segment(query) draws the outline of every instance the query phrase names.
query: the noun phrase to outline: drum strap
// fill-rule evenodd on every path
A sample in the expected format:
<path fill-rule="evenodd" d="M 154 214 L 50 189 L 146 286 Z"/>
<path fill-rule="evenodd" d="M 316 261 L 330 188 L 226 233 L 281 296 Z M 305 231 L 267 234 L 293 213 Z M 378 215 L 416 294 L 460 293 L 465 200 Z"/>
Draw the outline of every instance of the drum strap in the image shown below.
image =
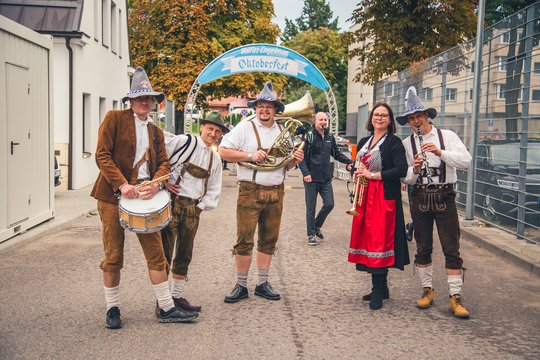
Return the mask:
<path fill-rule="evenodd" d="M 144 154 L 135 165 L 132 174 L 130 181 L 130 185 L 131 183 L 132 185 L 137 183 L 139 169 L 142 165 L 143 163 L 148 161 L 150 156 L 150 155 L 149 147 Z"/>

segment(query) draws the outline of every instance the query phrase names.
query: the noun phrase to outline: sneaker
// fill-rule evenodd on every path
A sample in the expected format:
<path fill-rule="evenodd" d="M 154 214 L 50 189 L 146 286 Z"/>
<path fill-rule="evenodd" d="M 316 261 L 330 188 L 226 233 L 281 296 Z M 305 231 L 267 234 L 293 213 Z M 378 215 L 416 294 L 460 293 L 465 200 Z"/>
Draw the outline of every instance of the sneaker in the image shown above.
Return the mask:
<path fill-rule="evenodd" d="M 461 295 L 457 294 L 450 296 L 449 309 L 453 312 L 454 316 L 455 316 L 459 318 L 469 318 L 470 313 L 469 312 L 463 305 L 463 299 Z"/>
<path fill-rule="evenodd" d="M 309 237 L 308 235 L 308 239 L 307 241 L 308 245 L 312 246 L 316 246 L 317 245 L 317 241 L 314 235 L 310 235 Z"/>
<path fill-rule="evenodd" d="M 320 228 L 319 227 L 315 227 L 315 233 L 316 237 L 320 239 L 320 240 L 324 240 L 324 237 L 322 233 Z"/>
<path fill-rule="evenodd" d="M 196 312 L 187 311 L 174 307 L 167 311 L 160 309 L 160 312 L 158 320 L 161 323 L 172 323 L 187 322 L 191 322 L 196 319 L 200 315 Z"/>
<path fill-rule="evenodd" d="M 118 307 L 114 306 L 107 311 L 106 316 L 106 327 L 110 329 L 117 329 L 122 327 L 122 324 L 120 311 Z"/>
<path fill-rule="evenodd" d="M 421 298 L 417 301 L 417 307 L 422 309 L 426 309 L 430 307 L 433 303 L 434 295 L 434 289 L 430 287 L 425 287 L 424 286 L 423 291 Z"/>
<path fill-rule="evenodd" d="M 200 312 L 203 308 L 200 306 L 190 304 L 188 300 L 182 297 L 183 298 L 174 298 L 173 296 L 173 300 L 176 307 L 182 309 L 182 310 Z"/>

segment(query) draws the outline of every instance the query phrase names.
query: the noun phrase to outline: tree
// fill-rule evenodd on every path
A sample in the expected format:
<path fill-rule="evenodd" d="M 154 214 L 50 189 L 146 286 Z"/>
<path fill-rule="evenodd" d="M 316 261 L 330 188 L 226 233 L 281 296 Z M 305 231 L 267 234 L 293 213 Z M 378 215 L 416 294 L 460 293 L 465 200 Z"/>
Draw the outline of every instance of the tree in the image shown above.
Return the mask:
<path fill-rule="evenodd" d="M 510 16 L 515 13 L 524 8 L 535 3 L 535 2 L 539 0 L 487 0 L 486 3 L 485 14 L 485 18 L 486 26 L 490 26 L 499 21 Z M 475 5 L 478 6 L 478 1 L 475 1 Z"/>
<path fill-rule="evenodd" d="M 354 80 L 370 84 L 374 84 L 380 78 L 405 69 L 414 63 L 419 62 L 474 37 L 476 26 L 476 17 L 472 1 L 454 0 L 443 0 L 439 1 L 425 0 L 405 0 L 401 1 L 387 0 L 364 0 L 353 12 L 352 20 L 359 26 L 357 30 L 349 34 L 348 39 L 349 43 L 359 45 L 349 51 L 349 57 L 359 57 L 360 62 L 364 64 L 364 68 L 356 74 Z"/>
<path fill-rule="evenodd" d="M 176 99 L 177 109 L 183 109 L 184 102 L 193 82 L 207 64 L 224 52 L 238 46 L 256 42 L 274 43 L 280 28 L 270 22 L 274 12 L 272 0 L 235 0 L 223 1 L 201 0 L 195 1 L 173 0 L 132 0 L 129 12 L 130 45 L 132 64 L 143 66 L 147 72 L 154 87 L 162 91 L 169 97 Z M 244 74 L 240 76 L 232 76 L 220 79 L 202 87 L 198 102 L 204 103 L 206 96 L 222 97 L 242 95 L 254 90 L 262 88 L 264 82 L 269 76 L 265 74 Z M 279 76 L 272 76 L 277 86 L 283 86 L 285 79 Z"/>
<path fill-rule="evenodd" d="M 280 38 L 282 42 L 286 42 L 299 33 L 309 29 L 314 30 L 324 27 L 334 30 L 339 30 L 338 25 L 338 17 L 332 20 L 333 14 L 328 3 L 324 0 L 305 0 L 301 15 L 301 16 L 293 21 L 285 18 L 285 28 L 283 33 Z"/>
<path fill-rule="evenodd" d="M 338 114 L 340 114 L 340 128 L 344 128 L 346 120 L 346 112 L 345 105 L 346 101 L 347 71 L 347 63 L 346 59 L 347 51 L 345 36 L 337 31 L 322 27 L 316 30 L 311 29 L 299 33 L 283 45 L 298 52 L 310 60 L 323 74 L 329 83 L 335 95 L 338 106 Z M 295 79 L 290 79 L 285 89 L 285 97 L 288 102 L 295 100 L 303 96 L 306 90 L 309 90 L 312 94 L 314 102 L 318 111 L 328 111 L 326 98 L 323 92 L 308 84 L 301 80 Z"/>

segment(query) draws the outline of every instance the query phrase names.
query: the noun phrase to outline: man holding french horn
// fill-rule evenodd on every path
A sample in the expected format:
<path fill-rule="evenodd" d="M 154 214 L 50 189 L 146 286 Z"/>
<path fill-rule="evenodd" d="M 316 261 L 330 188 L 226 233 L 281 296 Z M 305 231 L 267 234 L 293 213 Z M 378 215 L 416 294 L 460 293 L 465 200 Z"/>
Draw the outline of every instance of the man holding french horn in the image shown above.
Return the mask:
<path fill-rule="evenodd" d="M 433 223 L 435 222 L 445 259 L 445 265 L 450 292 L 449 308 L 457 318 L 469 318 L 469 311 L 464 307 L 461 293 L 463 281 L 463 261 L 460 255 L 460 231 L 456 205 L 454 184 L 457 180 L 456 169 L 467 169 L 471 161 L 471 156 L 458 136 L 452 131 L 439 129 L 432 125 L 430 119 L 436 118 L 437 112 L 434 108 L 426 108 L 417 96 L 415 87 L 410 87 L 407 92 L 406 111 L 395 119 L 401 125 L 409 124 L 413 131 L 411 135 L 403 140 L 408 164 L 408 172 L 403 182 L 413 186 L 410 199 L 410 210 L 415 230 L 414 235 L 417 246 L 415 261 L 423 289 L 422 297 L 417 301 L 417 307 L 423 309 L 429 308 L 433 303 L 435 293 L 432 284 Z"/>
<path fill-rule="evenodd" d="M 223 138 L 219 148 L 221 158 L 230 162 L 238 162 L 237 173 L 239 191 L 237 203 L 237 241 L 233 248 L 237 273 L 237 282 L 231 293 L 224 298 L 225 303 L 234 303 L 248 297 L 247 280 L 252 258 L 255 231 L 258 226 L 258 236 L 256 256 L 258 271 L 258 279 L 254 294 L 270 300 L 280 300 L 280 294 L 272 289 L 268 281 L 270 267 L 279 233 L 284 197 L 284 182 L 287 170 L 292 168 L 302 161 L 304 152 L 300 149 L 294 150 L 292 154 L 286 155 L 277 151 L 278 155 L 270 149 L 279 142 L 275 139 L 283 140 L 287 146 L 292 146 L 292 141 L 286 136 L 290 133 L 274 120 L 276 113 L 282 113 L 285 108 L 282 102 L 277 99 L 270 80 L 265 85 L 256 99 L 248 102 L 248 106 L 255 109 L 256 115 L 253 119 L 240 123 Z M 290 130 L 294 135 L 294 130 Z"/>
<path fill-rule="evenodd" d="M 107 113 L 99 129 L 96 153 L 96 162 L 100 172 L 90 195 L 98 200 L 97 207 L 101 220 L 104 251 L 104 257 L 100 264 L 102 270 L 106 304 L 106 328 L 117 329 L 122 327 L 119 296 L 120 272 L 123 266 L 125 234 L 119 216 L 119 201 L 126 199 L 151 200 L 163 186 L 159 179 L 163 180 L 170 171 L 168 157 L 165 147 L 163 131 L 151 123 L 149 115 L 155 102 L 163 101 L 164 93 L 153 91 L 146 73 L 142 67 L 137 67 L 133 76 L 130 92 L 122 99 L 123 102 L 130 100 L 131 108 L 127 110 L 112 110 Z M 137 233 L 147 264 L 148 272 L 160 309 L 158 319 L 162 323 L 191 321 L 197 317 L 197 313 L 185 313 L 175 307 L 167 281 L 166 262 L 159 231 L 154 232 Z"/>

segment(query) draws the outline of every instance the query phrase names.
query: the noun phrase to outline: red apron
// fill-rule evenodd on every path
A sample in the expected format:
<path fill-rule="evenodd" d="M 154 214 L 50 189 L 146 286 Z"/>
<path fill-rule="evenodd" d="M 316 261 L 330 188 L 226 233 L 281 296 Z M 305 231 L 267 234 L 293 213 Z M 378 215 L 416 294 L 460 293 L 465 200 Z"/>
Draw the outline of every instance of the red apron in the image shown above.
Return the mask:
<path fill-rule="evenodd" d="M 372 268 L 380 268 L 389 267 L 395 264 L 394 251 L 394 241 L 395 227 L 396 205 L 395 200 L 386 200 L 384 197 L 384 185 L 382 181 L 370 181 L 365 192 L 364 190 L 362 207 L 356 206 L 359 216 L 353 217 L 348 261 L 354 263 L 359 263 Z"/>

